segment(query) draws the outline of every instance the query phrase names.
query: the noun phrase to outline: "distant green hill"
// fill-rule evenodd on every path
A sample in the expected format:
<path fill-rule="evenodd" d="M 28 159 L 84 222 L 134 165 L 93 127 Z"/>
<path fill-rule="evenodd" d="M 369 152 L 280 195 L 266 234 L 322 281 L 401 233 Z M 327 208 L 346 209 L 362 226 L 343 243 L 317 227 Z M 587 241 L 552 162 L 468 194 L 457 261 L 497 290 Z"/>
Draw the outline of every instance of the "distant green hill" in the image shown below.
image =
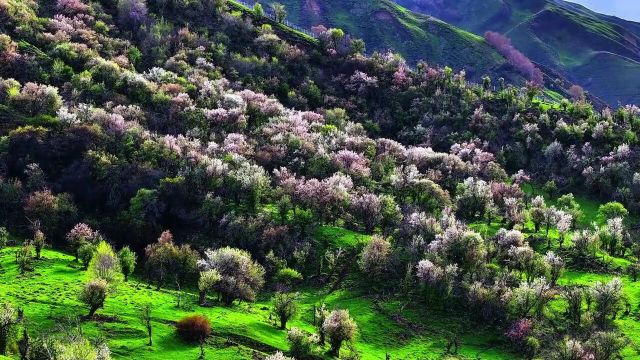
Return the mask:
<path fill-rule="evenodd" d="M 492 48 L 479 36 L 463 30 L 432 17 L 412 12 L 389 0 L 278 0 L 286 6 L 288 14 L 287 18 L 292 22 L 308 28 L 321 24 L 327 27 L 339 27 L 352 35 L 363 39 L 366 43 L 368 52 L 390 50 L 401 53 L 410 64 L 422 59 L 432 64 L 452 66 L 456 70 L 465 70 L 471 80 L 479 80 L 485 73 L 496 77 L 501 76 L 516 82 L 523 80 L 506 62 L 504 58 Z M 265 0 L 268 5 L 276 0 Z"/>
<path fill-rule="evenodd" d="M 631 103 L 640 103 L 640 24 L 593 12 L 582 6 L 560 0 L 485 0 L 481 1 L 469 0 L 448 1 L 438 0 L 395 0 L 400 4 L 412 10 L 433 16 L 471 32 L 481 35 L 488 30 L 500 32 L 511 38 L 515 46 L 534 61 L 552 69 L 572 82 L 580 84 L 591 93 L 612 105 Z"/>

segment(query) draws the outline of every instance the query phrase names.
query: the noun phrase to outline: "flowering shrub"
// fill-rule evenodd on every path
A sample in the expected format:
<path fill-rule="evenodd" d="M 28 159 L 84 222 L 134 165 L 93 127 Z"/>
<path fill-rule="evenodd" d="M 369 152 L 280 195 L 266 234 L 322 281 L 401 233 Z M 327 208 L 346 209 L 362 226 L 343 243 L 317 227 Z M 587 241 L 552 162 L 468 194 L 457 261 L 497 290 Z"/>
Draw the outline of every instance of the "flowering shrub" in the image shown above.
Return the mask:
<path fill-rule="evenodd" d="M 521 342 L 532 332 L 533 328 L 533 320 L 526 318 L 525 319 L 521 319 L 512 324 L 507 331 L 505 335 L 508 339 L 514 342 Z"/>

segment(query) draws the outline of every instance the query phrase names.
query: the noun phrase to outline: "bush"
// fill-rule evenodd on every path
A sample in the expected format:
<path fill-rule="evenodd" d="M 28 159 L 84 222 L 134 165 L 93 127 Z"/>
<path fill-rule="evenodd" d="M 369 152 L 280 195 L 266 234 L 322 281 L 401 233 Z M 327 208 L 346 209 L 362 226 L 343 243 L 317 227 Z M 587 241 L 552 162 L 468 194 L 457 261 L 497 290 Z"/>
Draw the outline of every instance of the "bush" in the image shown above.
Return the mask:
<path fill-rule="evenodd" d="M 364 248 L 360 256 L 360 268 L 364 273 L 377 278 L 384 273 L 387 269 L 390 253 L 391 255 L 391 244 L 386 240 L 380 236 L 374 235 L 369 243 Z"/>
<path fill-rule="evenodd" d="M 221 277 L 218 271 L 214 269 L 210 270 L 204 271 L 200 273 L 200 277 L 198 282 L 199 296 L 199 304 L 202 305 L 206 304 L 206 300 L 207 292 L 214 288 L 215 285 L 220 281 Z"/>
<path fill-rule="evenodd" d="M 178 334 L 184 341 L 202 343 L 211 333 L 211 326 L 209 321 L 204 315 L 191 315 L 180 320 L 176 326 Z"/>
<path fill-rule="evenodd" d="M 290 286 L 302 280 L 303 276 L 299 272 L 293 269 L 286 267 L 279 270 L 275 276 L 279 284 Z"/>
<path fill-rule="evenodd" d="M 178 246 L 173 242 L 173 236 L 170 231 L 164 231 L 159 237 L 157 242 L 149 245 L 145 249 L 145 253 L 147 260 L 145 265 L 148 274 L 156 283 L 158 291 L 170 276 L 177 282 L 179 286 L 192 276 L 197 274 L 197 263 L 199 255 L 196 251 L 191 248 L 189 244 L 185 244 Z"/>
<path fill-rule="evenodd" d="M 6 355 L 9 340 L 13 329 L 17 322 L 16 318 L 17 312 L 15 308 L 9 303 L 4 303 L 0 308 L 0 355 Z"/>
<path fill-rule="evenodd" d="M 118 253 L 118 257 L 125 282 L 128 281 L 128 276 L 134 271 L 137 260 L 137 256 L 128 246 L 124 246 Z"/>
<path fill-rule="evenodd" d="M 94 277 L 102 279 L 110 283 L 120 280 L 121 274 L 120 262 L 112 247 L 104 241 L 101 241 L 97 246 L 89 265 L 89 270 L 93 275 Z"/>
<path fill-rule="evenodd" d="M 354 320 L 350 316 L 348 310 L 333 310 L 323 322 L 323 329 L 329 339 L 331 347 L 331 353 L 335 356 L 339 356 L 340 348 L 343 342 L 353 339 L 357 330 L 357 326 Z"/>
<path fill-rule="evenodd" d="M 34 116 L 40 114 L 47 114 L 51 115 L 55 114 L 62 105 L 62 99 L 58 92 L 57 88 L 50 86 L 31 83 L 26 83 L 19 94 L 13 99 L 13 105 L 19 110 L 30 116 Z"/>
<path fill-rule="evenodd" d="M 287 339 L 290 345 L 290 352 L 293 357 L 300 360 L 310 358 L 313 352 L 313 347 L 315 342 L 313 336 L 310 335 L 297 327 L 293 327 L 287 334 Z"/>
<path fill-rule="evenodd" d="M 79 248 L 77 252 L 78 253 L 78 257 L 83 266 L 83 269 L 87 269 L 95 251 L 96 251 L 96 247 L 94 244 L 88 243 L 83 243 Z"/>
<path fill-rule="evenodd" d="M 76 261 L 80 260 L 79 259 L 79 250 L 81 246 L 87 243 L 94 243 L 99 236 L 97 232 L 87 225 L 83 223 L 78 223 L 67 233 L 66 238 L 67 242 L 73 247 L 75 253 Z"/>
<path fill-rule="evenodd" d="M 85 284 L 85 286 L 80 293 L 79 300 L 88 306 L 89 310 L 88 317 L 92 317 L 98 309 L 104 307 L 104 302 L 106 298 L 108 290 L 108 283 L 103 279 L 95 279 Z"/>
<path fill-rule="evenodd" d="M 608 202 L 608 203 L 601 205 L 598 210 L 598 215 L 600 219 L 603 223 L 610 219 L 616 218 L 618 217 L 623 218 L 628 215 L 628 210 L 621 203 L 617 202 Z"/>
<path fill-rule="evenodd" d="M 297 301 L 298 295 L 294 294 L 284 293 L 279 292 L 275 294 L 273 301 L 273 312 L 278 318 L 280 322 L 280 328 L 284 330 L 289 319 L 291 319 L 297 313 L 298 309 L 298 305 Z"/>
<path fill-rule="evenodd" d="M 46 246 L 46 238 L 43 232 L 39 230 L 36 230 L 34 235 L 33 242 L 36 254 L 36 259 L 40 259 L 41 255 L 41 252 L 42 248 Z"/>
<path fill-rule="evenodd" d="M 24 274 L 25 272 L 33 270 L 33 265 L 32 267 L 34 257 L 33 252 L 33 245 L 29 242 L 25 242 L 21 248 L 16 251 L 16 263 L 21 274 Z"/>
<path fill-rule="evenodd" d="M 217 270 L 221 277 L 220 281 L 216 284 L 215 289 L 220 293 L 225 304 L 230 305 L 237 299 L 249 301 L 255 300 L 256 293 L 263 286 L 265 270 L 261 265 L 251 259 L 251 255 L 247 251 L 229 247 L 225 247 L 214 250 L 209 250 L 205 251 L 205 258 L 198 263 L 201 268 L 205 270 Z"/>
<path fill-rule="evenodd" d="M 98 346 L 94 346 L 89 340 L 81 336 L 74 336 L 64 340 L 54 340 L 53 347 L 56 355 L 55 359 L 84 359 L 107 360 L 111 360 L 111 356 L 110 349 L 104 344 L 99 344 Z"/>

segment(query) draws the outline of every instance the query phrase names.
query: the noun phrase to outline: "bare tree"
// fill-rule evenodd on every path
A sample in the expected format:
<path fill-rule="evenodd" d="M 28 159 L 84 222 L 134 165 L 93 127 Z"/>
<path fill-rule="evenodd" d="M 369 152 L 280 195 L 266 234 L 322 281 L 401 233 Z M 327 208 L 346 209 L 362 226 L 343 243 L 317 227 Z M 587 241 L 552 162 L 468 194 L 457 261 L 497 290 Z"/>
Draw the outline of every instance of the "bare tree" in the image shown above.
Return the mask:
<path fill-rule="evenodd" d="M 147 332 L 148 338 L 148 346 L 153 346 L 152 337 L 152 304 L 148 303 L 142 306 L 139 311 L 139 315 L 142 322 Z"/>

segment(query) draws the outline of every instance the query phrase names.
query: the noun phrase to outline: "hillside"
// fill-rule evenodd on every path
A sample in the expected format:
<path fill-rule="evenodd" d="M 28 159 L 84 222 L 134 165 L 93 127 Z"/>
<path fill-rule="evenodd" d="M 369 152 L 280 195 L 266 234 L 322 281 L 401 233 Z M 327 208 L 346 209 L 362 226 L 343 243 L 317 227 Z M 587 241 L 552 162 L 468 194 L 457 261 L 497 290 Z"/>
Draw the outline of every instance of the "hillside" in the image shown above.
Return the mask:
<path fill-rule="evenodd" d="M 614 106 L 620 103 L 640 103 L 640 88 L 637 84 L 640 79 L 640 24 L 593 12 L 582 6 L 560 0 L 535 0 L 439 1 L 397 0 L 397 3 L 417 12 L 432 15 L 454 25 L 481 36 L 486 31 L 494 31 L 502 33 L 511 38 L 515 46 L 533 60 L 553 69 L 573 82 L 582 86 L 594 95 Z M 611 79 L 610 74 L 615 72 L 615 77 Z"/>
<path fill-rule="evenodd" d="M 409 11 L 388 0 L 329 0 L 325 1 L 311 0 L 304 1 L 292 0 L 280 1 L 286 7 L 288 20 L 307 28 L 322 24 L 327 27 L 336 27 L 355 37 L 363 39 L 367 45 L 367 52 L 392 50 L 401 54 L 409 63 L 414 64 L 421 59 L 431 64 L 452 67 L 456 70 L 465 70 L 470 78 L 478 82 L 483 75 L 489 74 L 495 78 L 504 77 L 513 82 L 522 81 L 521 77 L 507 65 L 503 57 L 483 41 L 481 37 L 462 30 L 437 19 Z M 267 4 L 277 2 L 274 0 L 267 0 Z"/>
<path fill-rule="evenodd" d="M 272 17 L 261 8 L 227 0 L 0 0 L 0 359 L 35 360 L 190 359 L 290 360 L 541 359 L 603 360 L 640 358 L 640 134 L 640 108 L 632 106 L 598 110 L 584 97 L 567 98 L 531 83 L 484 77 L 478 83 L 450 67 L 421 63 L 413 67 L 392 52 L 367 55 L 364 42 L 337 29 L 326 29 L 313 36 L 282 21 L 282 7 Z"/>

